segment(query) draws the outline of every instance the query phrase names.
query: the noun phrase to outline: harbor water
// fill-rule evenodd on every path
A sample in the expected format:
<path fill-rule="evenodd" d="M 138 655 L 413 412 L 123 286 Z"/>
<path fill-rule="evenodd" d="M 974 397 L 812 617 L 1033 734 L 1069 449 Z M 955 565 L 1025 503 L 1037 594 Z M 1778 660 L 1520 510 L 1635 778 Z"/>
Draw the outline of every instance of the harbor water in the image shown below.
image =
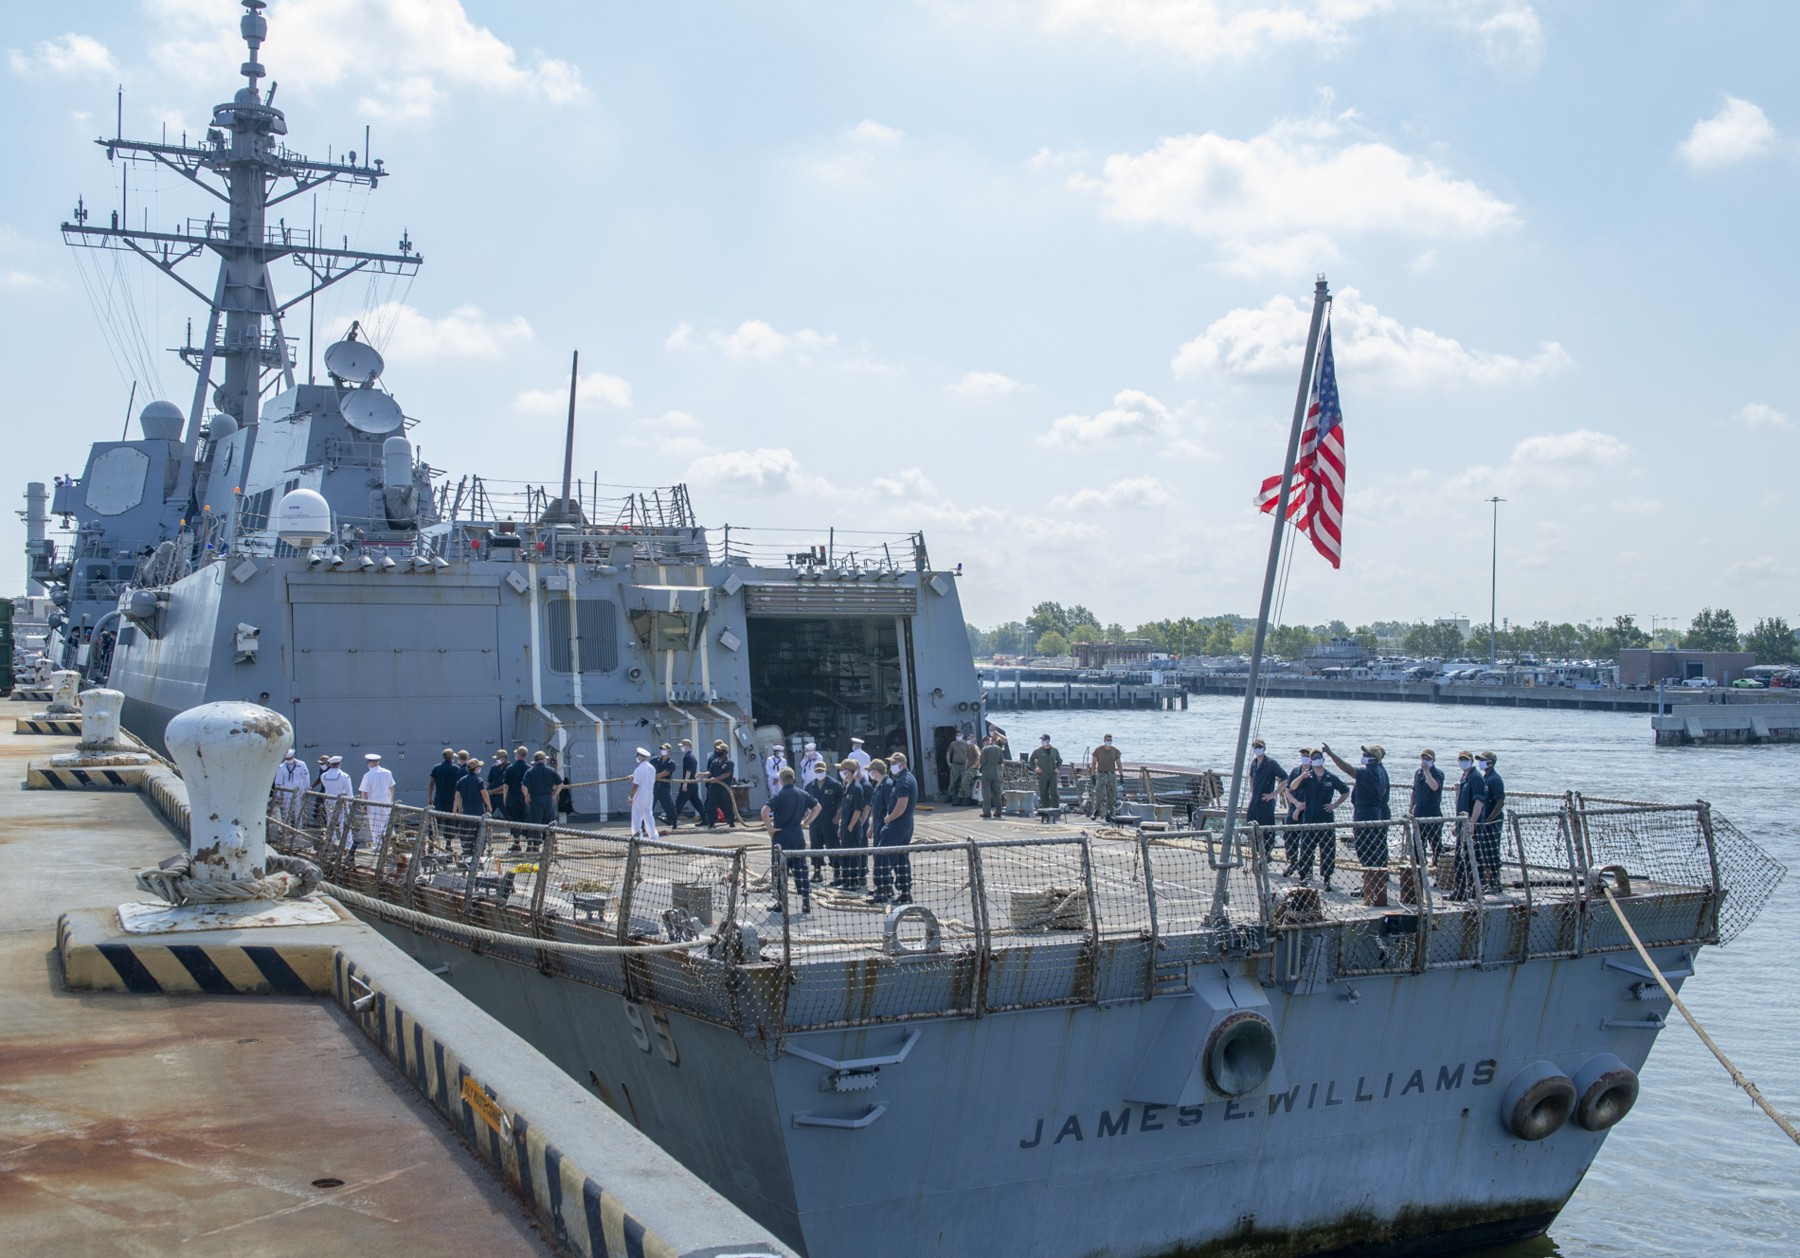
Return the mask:
<path fill-rule="evenodd" d="M 1493 750 L 1509 792 L 1582 790 L 1600 796 L 1672 802 L 1705 798 L 1793 872 L 1749 931 L 1728 947 L 1704 949 L 1682 998 L 1719 1044 L 1780 1110 L 1800 1114 L 1800 984 L 1793 953 L 1800 934 L 1800 818 L 1791 797 L 1800 778 L 1800 745 L 1656 748 L 1645 715 L 1289 699 L 1269 699 L 1256 728 L 1279 763 L 1290 765 L 1298 748 L 1325 742 L 1354 764 L 1363 743 L 1380 743 L 1395 784 L 1409 784 L 1421 747 L 1431 747 L 1453 783 L 1457 750 Z M 1678 1015 L 1672 1012 L 1642 1073 L 1642 1095 L 1630 1116 L 1616 1130 L 1546 1239 L 1486 1251 L 1486 1258 L 1712 1255 L 1787 1257 L 1800 1247 L 1800 1151 L 1742 1094 Z M 1196 695 L 1187 711 L 996 713 L 1015 750 L 1035 746 L 1038 735 L 1049 732 L 1066 761 L 1077 762 L 1110 731 L 1129 761 L 1183 764 L 1224 770 L 1235 747 L 1240 702 Z"/>

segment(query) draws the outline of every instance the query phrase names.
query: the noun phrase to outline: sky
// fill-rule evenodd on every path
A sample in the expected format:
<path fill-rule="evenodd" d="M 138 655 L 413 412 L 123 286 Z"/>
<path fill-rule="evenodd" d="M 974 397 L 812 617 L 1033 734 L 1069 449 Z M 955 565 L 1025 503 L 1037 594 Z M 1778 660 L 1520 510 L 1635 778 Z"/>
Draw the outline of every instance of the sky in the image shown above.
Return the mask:
<path fill-rule="evenodd" d="M 702 523 L 739 529 L 923 531 L 937 566 L 961 565 L 965 616 L 987 627 L 1055 599 L 1119 623 L 1256 610 L 1269 536 L 1254 495 L 1283 459 L 1315 275 L 1328 278 L 1348 459 L 1342 570 L 1299 553 L 1284 598 L 1290 623 L 1487 616 L 1496 495 L 1498 615 L 1514 623 L 1634 615 L 1647 628 L 1686 622 L 1704 605 L 1800 621 L 1790 532 L 1796 429 L 1793 207 L 1800 169 L 1799 7 L 1784 3 L 1473 0 L 924 0 L 920 3 L 711 5 L 441 0 L 271 0 L 263 57 L 297 149 L 317 158 L 367 146 L 392 175 L 376 192 L 320 196 L 321 232 L 383 250 L 407 234 L 426 262 L 410 284 L 343 283 L 318 300 L 318 351 L 361 317 L 389 361 L 384 383 L 415 419 L 424 457 L 451 474 L 543 483 L 559 478 L 570 351 L 582 355 L 576 468 L 611 484 L 688 485 Z M 0 19 L 0 306 L 14 510 L 29 480 L 80 472 L 89 442 L 121 432 L 131 390 L 188 404 L 192 377 L 171 353 L 200 305 L 147 265 L 63 246 L 58 228 L 80 195 L 97 211 L 120 204 L 119 171 L 91 141 L 113 130 L 118 89 L 128 137 L 195 136 L 239 84 L 238 6 L 228 0 L 120 0 L 102 5 L 9 5 Z M 211 207 L 176 176 L 134 169 L 124 194 L 131 219 L 168 227 Z M 21 590 L 23 526 L 8 516 L 0 588 Z"/>

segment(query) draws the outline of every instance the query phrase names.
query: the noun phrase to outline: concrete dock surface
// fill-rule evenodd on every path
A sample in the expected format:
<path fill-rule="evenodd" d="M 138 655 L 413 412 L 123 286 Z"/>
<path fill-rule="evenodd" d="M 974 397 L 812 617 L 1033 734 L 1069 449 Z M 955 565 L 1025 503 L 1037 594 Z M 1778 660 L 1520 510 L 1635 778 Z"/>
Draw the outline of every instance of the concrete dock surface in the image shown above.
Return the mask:
<path fill-rule="evenodd" d="M 315 999 L 242 996 L 154 996 L 64 991 L 54 942 L 58 913 L 144 898 L 132 883 L 135 872 L 185 849 L 136 792 L 21 791 L 27 763 L 70 748 L 69 739 L 0 734 L 0 1251 L 8 1255 L 383 1255 L 545 1255 L 555 1252 L 523 1205 L 508 1194 L 332 1003 Z M 26 714 L 26 704 L 0 703 L 0 718 Z"/>

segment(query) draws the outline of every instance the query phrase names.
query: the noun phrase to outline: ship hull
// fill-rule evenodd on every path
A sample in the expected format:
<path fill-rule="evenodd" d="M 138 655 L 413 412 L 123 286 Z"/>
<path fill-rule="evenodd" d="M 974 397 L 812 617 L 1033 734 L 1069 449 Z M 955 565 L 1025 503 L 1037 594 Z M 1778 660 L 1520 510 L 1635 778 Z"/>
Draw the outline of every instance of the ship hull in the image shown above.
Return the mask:
<path fill-rule="evenodd" d="M 815 1258 L 1016 1252 L 1072 1258 L 1168 1255 L 1440 1252 L 1542 1233 L 1574 1191 L 1605 1138 L 1570 1121 L 1549 1138 L 1528 1143 L 1509 1132 L 1501 1109 L 1508 1082 L 1526 1064 L 1548 1060 L 1570 1075 L 1600 1052 L 1640 1067 L 1655 1037 L 1624 976 L 1598 957 L 1330 984 L 1308 994 L 1267 988 L 1281 1053 L 1267 1089 L 1246 1098 L 1187 1106 L 1131 1101 L 1134 1068 L 1163 1033 L 1179 998 L 927 1020 L 789 1036 L 786 1044 L 838 1061 L 894 1054 L 917 1031 L 917 1043 L 868 1090 L 841 1096 L 825 1089 L 830 1071 L 785 1049 L 773 1056 L 730 1029 L 376 923 L 428 965 L 450 965 L 447 981 L 527 1039 L 751 1215 Z"/>

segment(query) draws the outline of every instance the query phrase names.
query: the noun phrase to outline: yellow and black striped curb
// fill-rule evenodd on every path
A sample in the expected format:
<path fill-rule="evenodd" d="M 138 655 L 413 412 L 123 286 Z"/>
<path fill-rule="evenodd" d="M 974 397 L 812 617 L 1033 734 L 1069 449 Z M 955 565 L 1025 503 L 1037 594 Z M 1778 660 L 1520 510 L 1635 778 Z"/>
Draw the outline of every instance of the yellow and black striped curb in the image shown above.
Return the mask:
<path fill-rule="evenodd" d="M 56 943 L 67 987 L 73 990 L 127 992 L 137 994 L 238 994 L 318 996 L 330 993 L 332 959 L 343 937 L 319 938 L 320 927 L 277 927 L 246 931 L 187 932 L 158 935 L 125 935 L 112 908 L 67 911 L 58 918 Z"/>
<path fill-rule="evenodd" d="M 135 790 L 142 786 L 146 766 L 138 765 L 78 767 L 33 764 L 27 766 L 25 789 L 84 790 L 122 789 Z"/>
<path fill-rule="evenodd" d="M 726 1252 L 746 1258 L 774 1258 L 781 1252 L 757 1242 L 685 1253 L 652 1231 L 615 1196 L 536 1130 L 526 1117 L 509 1106 L 503 1092 L 477 1077 L 443 1038 L 403 1007 L 399 999 L 340 950 L 333 959 L 332 991 L 343 1008 L 427 1100 L 548 1226 L 558 1246 L 586 1258 L 627 1255 L 631 1258 L 697 1258 L 701 1254 Z"/>
<path fill-rule="evenodd" d="M 53 695 L 51 691 L 40 689 L 15 689 L 9 697 L 13 700 L 19 702 L 47 704 L 52 701 Z"/>
<path fill-rule="evenodd" d="M 27 735 L 68 736 L 78 736 L 82 733 L 81 718 L 17 717 L 15 721 L 15 734 Z"/>

